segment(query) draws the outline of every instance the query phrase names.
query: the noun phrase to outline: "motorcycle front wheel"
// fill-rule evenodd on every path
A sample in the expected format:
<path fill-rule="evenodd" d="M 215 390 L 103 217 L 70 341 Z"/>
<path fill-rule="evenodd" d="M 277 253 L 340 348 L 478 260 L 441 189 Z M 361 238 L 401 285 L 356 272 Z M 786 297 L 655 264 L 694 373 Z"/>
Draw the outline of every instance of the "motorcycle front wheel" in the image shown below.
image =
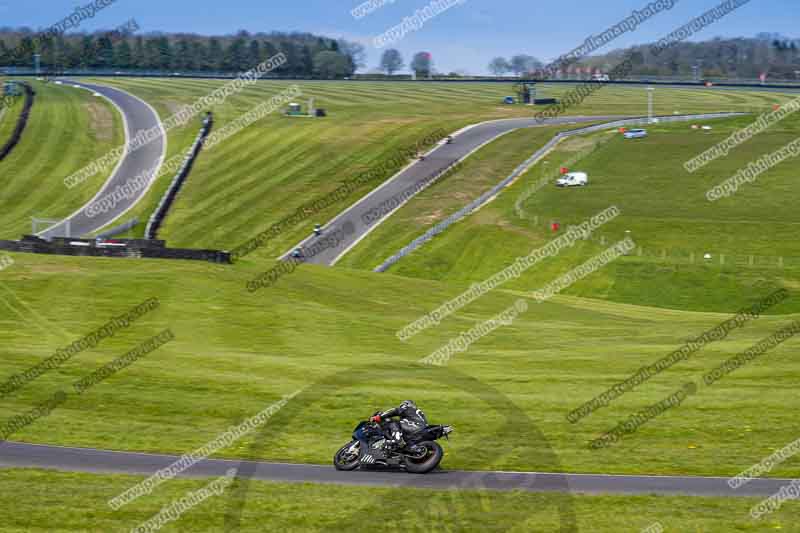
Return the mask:
<path fill-rule="evenodd" d="M 405 461 L 407 472 L 422 474 L 427 473 L 435 469 L 439 464 L 443 457 L 443 450 L 440 445 L 432 441 L 425 441 L 415 445 L 418 447 L 425 447 L 425 452 L 419 457 L 413 457 L 407 456 Z"/>
<path fill-rule="evenodd" d="M 340 471 L 351 471 L 355 469 L 359 466 L 359 456 L 360 446 L 358 441 L 354 440 L 344 446 L 338 451 L 336 453 L 333 460 L 334 467 Z"/>

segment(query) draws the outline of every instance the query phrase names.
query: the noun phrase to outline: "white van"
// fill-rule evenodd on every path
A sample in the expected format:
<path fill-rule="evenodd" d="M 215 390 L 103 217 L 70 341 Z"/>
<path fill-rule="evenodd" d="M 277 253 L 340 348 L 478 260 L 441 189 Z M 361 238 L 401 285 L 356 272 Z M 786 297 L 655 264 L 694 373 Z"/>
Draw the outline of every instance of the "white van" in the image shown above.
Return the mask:
<path fill-rule="evenodd" d="M 584 186 L 588 184 L 588 174 L 581 172 L 576 172 L 572 173 L 569 173 L 560 178 L 556 181 L 556 185 L 561 187 Z"/>
<path fill-rule="evenodd" d="M 627 139 L 643 138 L 647 137 L 647 130 L 643 129 L 632 129 L 625 132 L 623 136 Z"/>

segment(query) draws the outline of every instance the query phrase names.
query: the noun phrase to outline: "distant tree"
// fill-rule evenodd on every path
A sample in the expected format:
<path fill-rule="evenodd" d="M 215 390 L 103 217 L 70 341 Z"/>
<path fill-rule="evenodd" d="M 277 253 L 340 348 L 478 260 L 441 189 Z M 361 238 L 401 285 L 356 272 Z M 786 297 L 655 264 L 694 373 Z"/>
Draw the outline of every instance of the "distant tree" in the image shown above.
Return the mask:
<path fill-rule="evenodd" d="M 431 54 L 427 52 L 419 52 L 414 55 L 410 66 L 411 70 L 415 73 L 418 78 L 425 78 L 431 76 L 433 65 Z"/>
<path fill-rule="evenodd" d="M 79 56 L 80 54 L 80 61 L 78 65 L 82 68 L 96 67 L 95 52 L 95 47 L 94 40 L 92 36 L 87 35 L 81 40 Z"/>
<path fill-rule="evenodd" d="M 246 41 L 242 37 L 238 37 L 233 40 L 225 51 L 223 57 L 224 57 L 222 65 L 224 70 L 238 72 L 248 70 L 247 61 Z"/>
<path fill-rule="evenodd" d="M 405 67 L 402 55 L 397 49 L 388 49 L 383 52 L 379 68 L 389 76 L 391 76 Z"/>
<path fill-rule="evenodd" d="M 114 54 L 114 64 L 115 68 L 124 69 L 130 69 L 132 66 L 132 50 L 130 45 L 127 40 L 123 40 L 115 47 Z"/>
<path fill-rule="evenodd" d="M 253 39 L 250 42 L 246 61 L 249 66 L 248 69 L 252 68 L 260 63 L 261 51 L 261 46 L 258 40 Z"/>
<path fill-rule="evenodd" d="M 300 59 L 304 76 L 309 76 L 313 75 L 314 66 L 313 59 L 313 54 L 310 47 L 307 45 L 303 45 L 300 55 Z"/>
<path fill-rule="evenodd" d="M 338 43 L 339 51 L 343 54 L 349 57 L 352 64 L 352 70 L 351 74 L 358 69 L 366 66 L 366 54 L 365 47 L 360 43 L 343 40 L 339 40 Z"/>
<path fill-rule="evenodd" d="M 20 66 L 32 66 L 33 62 L 33 54 L 37 52 L 34 41 L 30 36 L 26 36 L 21 39 L 19 48 L 18 59 Z"/>
<path fill-rule="evenodd" d="M 11 61 L 9 50 L 4 40 L 0 38 L 0 64 L 7 64 Z"/>
<path fill-rule="evenodd" d="M 49 37 L 41 40 L 39 48 L 39 52 L 41 55 L 41 65 L 46 68 L 47 67 L 55 64 L 55 48 L 56 44 L 54 39 L 51 37 Z"/>
<path fill-rule="evenodd" d="M 524 54 L 520 54 L 512 57 L 510 61 L 510 69 L 515 75 L 520 76 L 526 73 L 533 72 L 543 67 L 543 63 L 533 56 Z"/>
<path fill-rule="evenodd" d="M 52 65 L 58 70 L 63 70 L 72 66 L 71 64 L 72 48 L 68 41 L 63 38 L 63 35 L 59 35 L 55 40 L 55 46 Z"/>
<path fill-rule="evenodd" d="M 157 42 L 154 40 L 146 40 L 144 46 L 144 57 L 142 66 L 146 69 L 153 70 L 158 68 L 159 58 L 159 52 Z"/>
<path fill-rule="evenodd" d="M 218 70 L 222 69 L 223 59 L 223 51 L 221 43 L 218 38 L 211 38 L 209 41 L 207 54 L 208 62 L 208 68 L 214 70 Z"/>
<path fill-rule="evenodd" d="M 144 38 L 140 36 L 135 39 L 134 44 L 133 51 L 132 66 L 138 69 L 145 68 L 146 56 L 144 42 Z"/>
<path fill-rule="evenodd" d="M 156 53 L 156 59 L 155 68 L 162 70 L 169 70 L 173 63 L 173 59 L 172 48 L 169 40 L 166 36 L 162 36 L 156 39 L 156 45 L 155 49 Z"/>
<path fill-rule="evenodd" d="M 211 64 L 208 56 L 208 52 L 204 42 L 200 40 L 193 40 L 190 45 L 190 60 L 188 63 L 188 70 L 208 70 Z"/>
<path fill-rule="evenodd" d="M 297 76 L 309 75 L 304 69 L 303 65 L 300 59 L 298 48 L 295 43 L 289 40 L 282 40 L 279 45 L 280 51 L 286 56 L 287 60 L 284 72 L 290 75 Z"/>
<path fill-rule="evenodd" d="M 348 57 L 338 52 L 328 51 L 324 51 L 318 53 L 314 58 L 314 74 L 322 78 L 327 79 L 341 78 L 347 76 L 351 73 L 351 64 Z"/>
<path fill-rule="evenodd" d="M 500 57 L 495 57 L 489 64 L 489 71 L 493 73 L 496 76 L 501 76 L 505 74 L 511 70 L 511 66 L 508 61 L 504 58 Z"/>
<path fill-rule="evenodd" d="M 8 65 L 12 62 L 12 58 L 10 52 L 10 51 L 6 45 L 4 40 L 0 39 L 0 64 Z"/>
<path fill-rule="evenodd" d="M 276 55 L 278 52 L 277 48 L 269 41 L 263 41 L 261 48 L 261 60 L 264 61 Z"/>
<path fill-rule="evenodd" d="M 186 38 L 180 38 L 175 45 L 174 50 L 175 50 L 174 67 L 180 71 L 189 70 L 191 69 L 192 61 L 191 45 Z"/>
<path fill-rule="evenodd" d="M 114 67 L 114 48 L 111 39 L 107 36 L 103 36 L 98 39 L 96 43 L 96 50 L 95 54 L 97 61 L 97 65 L 101 68 L 108 69 Z"/>
<path fill-rule="evenodd" d="M 0 27 L 0 67 L 15 66 L 31 68 L 33 53 L 41 53 L 43 66 L 60 70 L 82 68 L 151 70 L 164 72 L 217 71 L 240 72 L 251 68 L 280 52 L 286 56 L 286 62 L 270 74 L 278 76 L 320 76 L 337 78 L 351 75 L 365 66 L 365 48 L 360 43 L 323 37 L 307 33 L 291 32 L 251 33 L 240 31 L 233 35 L 211 36 L 161 32 L 134 36 L 131 31 L 67 33 L 43 39 L 37 37 L 33 29 Z M 404 68 L 404 60 L 398 51 L 394 50 L 383 55 L 380 68 L 392 75 Z M 421 76 L 428 76 L 433 70 L 429 53 L 419 53 L 413 65 L 414 71 Z M 782 54 L 795 53 L 790 45 Z M 767 44 L 765 49 L 778 53 Z"/>

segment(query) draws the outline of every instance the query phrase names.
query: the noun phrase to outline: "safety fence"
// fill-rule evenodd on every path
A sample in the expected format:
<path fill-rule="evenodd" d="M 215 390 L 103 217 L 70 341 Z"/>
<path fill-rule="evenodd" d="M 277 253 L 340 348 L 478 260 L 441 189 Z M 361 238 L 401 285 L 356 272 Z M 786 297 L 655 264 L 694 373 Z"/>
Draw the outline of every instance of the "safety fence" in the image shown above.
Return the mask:
<path fill-rule="evenodd" d="M 179 191 L 191 171 L 193 165 L 201 150 L 203 145 L 213 126 L 213 115 L 209 112 L 203 121 L 203 125 L 181 166 L 164 195 L 161 199 L 156 209 L 151 216 L 146 227 L 145 234 L 146 238 L 151 239 L 155 239 L 159 230 L 171 207 Z"/>
<path fill-rule="evenodd" d="M 0 162 L 8 156 L 8 155 L 18 143 L 27 124 L 30 112 L 34 102 L 35 92 L 29 84 L 25 83 L 21 83 L 25 93 L 25 100 L 22 111 L 18 118 L 16 125 L 10 138 L 0 149 Z"/>
<path fill-rule="evenodd" d="M 449 216 L 444 220 L 428 230 L 375 268 L 374 272 L 384 272 L 399 261 L 429 241 L 491 200 L 535 164 L 559 143 L 568 137 L 626 126 L 646 124 L 651 120 L 647 117 L 636 117 L 560 132 L 552 139 L 519 166 L 506 178 L 461 209 Z M 711 114 L 666 116 L 655 117 L 660 123 L 733 117 L 746 115 L 746 113 L 713 113 Z"/>
<path fill-rule="evenodd" d="M 779 269 L 789 269 L 800 268 L 800 256 L 719 253 L 714 248 L 701 251 L 681 248 L 650 247 L 638 245 L 627 256 L 639 258 L 643 261 L 659 264 L 690 265 L 702 265 L 710 267 L 729 267 L 762 269 L 766 268 Z M 610 245 L 619 240 L 620 235 L 603 235 L 599 231 L 584 239 L 604 247 Z M 530 218 L 535 225 L 548 223 L 552 222 L 545 217 L 535 216 Z M 635 241 L 635 234 L 627 234 Z"/>

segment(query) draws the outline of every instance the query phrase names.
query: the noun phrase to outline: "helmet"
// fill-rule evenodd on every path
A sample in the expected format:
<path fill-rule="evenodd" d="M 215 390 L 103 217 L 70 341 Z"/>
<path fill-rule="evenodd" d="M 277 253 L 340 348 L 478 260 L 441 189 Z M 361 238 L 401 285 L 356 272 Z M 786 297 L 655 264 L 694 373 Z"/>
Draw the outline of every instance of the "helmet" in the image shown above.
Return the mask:
<path fill-rule="evenodd" d="M 400 408 L 404 409 L 409 408 L 416 409 L 417 407 L 415 403 L 411 400 L 406 400 L 401 403 Z"/>

